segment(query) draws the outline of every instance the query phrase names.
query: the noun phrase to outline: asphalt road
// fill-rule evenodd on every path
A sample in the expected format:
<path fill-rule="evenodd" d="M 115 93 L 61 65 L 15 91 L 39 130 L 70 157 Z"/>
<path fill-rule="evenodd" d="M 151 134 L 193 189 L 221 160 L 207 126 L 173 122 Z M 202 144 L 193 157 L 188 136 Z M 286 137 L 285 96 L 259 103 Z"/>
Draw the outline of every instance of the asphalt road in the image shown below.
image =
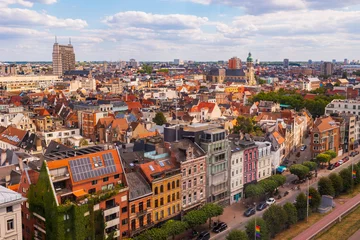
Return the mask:
<path fill-rule="evenodd" d="M 354 164 L 360 161 L 360 154 L 354 157 L 350 157 L 350 160 L 338 167 L 330 171 L 328 170 L 322 170 L 318 172 L 318 178 L 316 179 L 310 180 L 310 182 L 309 186 L 317 189 L 317 180 L 321 177 L 329 175 L 329 174 L 334 172 L 338 173 L 339 172 L 344 168 L 351 166 L 352 162 L 354 163 Z M 255 217 L 262 217 L 264 211 L 259 212 L 257 210 L 256 214 L 248 218 L 246 218 L 246 221 L 240 223 L 233 226 L 218 234 L 212 236 L 210 239 L 215 240 L 221 240 L 225 239 L 229 232 L 234 229 L 243 230 L 245 230 L 245 226 L 247 225 L 247 222 Z M 283 205 L 288 202 L 294 202 L 297 196 L 300 192 L 304 192 L 307 190 L 307 186 L 308 182 L 301 184 L 301 190 L 298 190 L 290 191 L 290 194 L 288 196 L 284 197 L 279 201 L 275 204 Z M 296 178 L 296 177 L 292 175 L 288 175 L 287 178 L 287 182 L 291 181 L 292 178 Z M 337 159 L 331 162 L 335 162 L 344 157 L 348 155 L 346 154 L 339 158 L 335 158 Z"/>

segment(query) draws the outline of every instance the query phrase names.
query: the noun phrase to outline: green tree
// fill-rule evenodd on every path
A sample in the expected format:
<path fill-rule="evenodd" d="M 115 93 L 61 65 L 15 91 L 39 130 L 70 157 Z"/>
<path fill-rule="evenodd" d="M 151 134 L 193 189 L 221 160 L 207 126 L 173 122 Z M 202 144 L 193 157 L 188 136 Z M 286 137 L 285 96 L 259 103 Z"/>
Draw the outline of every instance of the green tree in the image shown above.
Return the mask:
<path fill-rule="evenodd" d="M 347 168 L 343 169 L 342 169 L 339 174 L 343 181 L 343 190 L 344 192 L 348 192 L 350 191 L 352 187 L 352 183 L 353 179 L 352 180 L 351 170 L 350 170 Z"/>
<path fill-rule="evenodd" d="M 211 218 L 214 217 L 222 215 L 224 210 L 220 205 L 212 203 L 207 203 L 200 209 L 203 211 L 204 211 L 209 221 L 209 229 L 211 226 Z"/>
<path fill-rule="evenodd" d="M 332 150 L 328 150 L 324 152 L 326 154 L 330 156 L 332 160 L 333 159 L 337 157 L 337 156 L 336 152 Z"/>
<path fill-rule="evenodd" d="M 270 240 L 270 237 L 266 223 L 262 218 L 256 218 L 256 225 L 259 226 L 260 226 L 260 238 L 262 240 Z M 245 231 L 247 235 L 249 240 L 259 240 L 257 239 L 255 237 L 255 219 L 251 219 L 247 224 L 245 228 Z"/>
<path fill-rule="evenodd" d="M 286 176 L 280 174 L 277 174 L 273 175 L 267 179 L 274 180 L 276 181 L 278 186 L 282 186 L 286 181 Z"/>
<path fill-rule="evenodd" d="M 249 184 L 245 189 L 245 197 L 248 198 L 256 198 L 262 196 L 265 192 L 264 188 L 258 184 Z"/>
<path fill-rule="evenodd" d="M 283 207 L 284 209 L 287 214 L 287 218 L 285 224 L 286 228 L 288 228 L 292 225 L 296 224 L 298 220 L 297 211 L 296 207 L 292 203 L 288 202 L 283 205 Z"/>
<path fill-rule="evenodd" d="M 305 219 L 307 215 L 307 196 L 302 192 L 297 196 L 295 206 L 297 210 L 297 212 L 298 220 L 300 221 Z"/>
<path fill-rule="evenodd" d="M 309 168 L 303 165 L 299 164 L 295 164 L 290 167 L 290 172 L 295 175 L 298 176 L 299 179 L 303 179 L 307 176 L 309 172 Z"/>
<path fill-rule="evenodd" d="M 331 156 L 325 153 L 321 153 L 316 156 L 316 161 L 321 164 L 324 163 L 330 163 L 331 157 Z"/>
<path fill-rule="evenodd" d="M 150 74 L 152 73 L 153 69 L 153 67 L 149 65 L 146 64 L 142 66 L 142 69 L 145 73 Z"/>
<path fill-rule="evenodd" d="M 162 227 L 167 233 L 169 235 L 173 237 L 174 240 L 175 238 L 175 236 L 179 234 L 180 234 L 186 230 L 188 226 L 186 222 L 173 220 L 168 220 Z"/>
<path fill-rule="evenodd" d="M 167 122 L 167 121 L 163 113 L 162 112 L 158 112 L 158 114 L 157 112 L 154 119 L 153 117 L 153 122 L 156 124 L 161 126 Z"/>
<path fill-rule="evenodd" d="M 309 161 L 305 161 L 301 164 L 309 168 L 310 171 L 313 171 L 317 168 L 317 164 L 315 162 Z"/>
<path fill-rule="evenodd" d="M 286 212 L 281 206 L 277 205 L 271 205 L 264 213 L 263 218 L 266 223 L 266 225 L 271 235 L 271 237 L 275 237 L 275 235 L 282 231 L 285 227 L 286 220 L 287 218 L 287 214 Z"/>
<path fill-rule="evenodd" d="M 321 177 L 318 183 L 318 189 L 320 194 L 323 195 L 335 196 L 335 190 L 333 186 L 332 181 L 327 177 Z"/>
<path fill-rule="evenodd" d="M 261 181 L 258 184 L 263 188 L 266 193 L 272 193 L 278 186 L 277 182 L 274 180 L 269 179 L 265 179 Z"/>
<path fill-rule="evenodd" d="M 168 234 L 166 230 L 162 228 L 152 228 L 148 230 L 136 237 L 134 238 L 137 240 L 165 240 L 168 238 Z"/>
<path fill-rule="evenodd" d="M 248 236 L 247 235 L 244 231 L 238 230 L 233 230 L 227 235 L 226 240 L 248 240 Z"/>
<path fill-rule="evenodd" d="M 254 132 L 254 127 L 255 123 L 253 119 L 251 118 L 246 117 L 242 116 L 239 116 L 236 121 L 236 124 L 233 129 L 233 133 L 250 133 Z"/>
<path fill-rule="evenodd" d="M 314 188 L 310 187 L 312 188 L 309 188 L 309 207 L 313 210 L 311 211 L 316 212 L 321 203 L 321 196 L 319 192 Z"/>
<path fill-rule="evenodd" d="M 207 220 L 207 216 L 205 212 L 201 210 L 195 210 L 188 212 L 184 217 L 184 221 L 187 222 L 190 228 L 193 228 L 199 225 L 205 224 Z"/>
<path fill-rule="evenodd" d="M 331 179 L 332 185 L 334 189 L 335 196 L 339 196 L 340 194 L 343 190 L 343 180 L 340 176 L 339 174 L 335 173 L 331 173 L 329 176 L 330 181 Z"/>
<path fill-rule="evenodd" d="M 348 75 L 347 77 L 347 72 L 345 70 L 342 74 L 342 78 L 347 79 Z"/>

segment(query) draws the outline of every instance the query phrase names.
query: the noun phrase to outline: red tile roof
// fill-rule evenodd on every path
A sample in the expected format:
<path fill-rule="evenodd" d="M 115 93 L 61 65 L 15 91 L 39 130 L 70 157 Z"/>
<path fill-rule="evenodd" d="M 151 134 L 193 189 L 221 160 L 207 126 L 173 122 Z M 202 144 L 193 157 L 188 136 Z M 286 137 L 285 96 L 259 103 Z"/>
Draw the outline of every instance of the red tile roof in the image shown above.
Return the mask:
<path fill-rule="evenodd" d="M 19 144 L 20 144 L 27 133 L 27 131 L 22 130 L 9 126 L 7 129 L 0 134 L 0 141 L 2 141 L 10 144 L 14 146 L 19 146 Z"/>

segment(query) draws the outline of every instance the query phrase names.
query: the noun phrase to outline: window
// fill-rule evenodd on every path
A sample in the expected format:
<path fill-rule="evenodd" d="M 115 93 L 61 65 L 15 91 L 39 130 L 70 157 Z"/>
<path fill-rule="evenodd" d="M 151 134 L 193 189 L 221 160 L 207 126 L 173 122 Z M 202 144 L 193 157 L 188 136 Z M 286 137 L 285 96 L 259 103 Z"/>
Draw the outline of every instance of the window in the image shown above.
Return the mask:
<path fill-rule="evenodd" d="M 158 206 L 158 199 L 156 199 L 155 202 L 155 208 L 159 207 Z"/>
<path fill-rule="evenodd" d="M 70 218 L 71 217 L 67 214 L 64 214 L 64 220 L 69 220 Z"/>
<path fill-rule="evenodd" d="M 162 210 L 161 209 L 160 216 L 161 219 L 164 218 L 164 210 Z"/>
<path fill-rule="evenodd" d="M 191 194 L 188 195 L 188 199 L 189 205 L 191 203 L 192 199 L 192 198 Z"/>
<path fill-rule="evenodd" d="M 191 175 L 191 168 L 188 169 L 188 174 Z"/>
<path fill-rule="evenodd" d="M 183 205 L 186 205 L 186 196 L 183 196 Z"/>
<path fill-rule="evenodd" d="M 163 206 L 164 204 L 164 199 L 162 198 L 160 198 L 160 206 Z"/>
<path fill-rule="evenodd" d="M 183 169 L 182 172 L 183 172 L 183 176 L 186 176 L 186 169 Z"/>
<path fill-rule="evenodd" d="M 181 199 L 180 198 L 180 192 L 177 192 L 177 200 Z"/>
<path fill-rule="evenodd" d="M 200 164 L 200 171 L 203 171 L 204 169 L 203 164 Z"/>
<path fill-rule="evenodd" d="M 155 187 L 155 195 L 159 194 L 158 193 L 158 187 Z"/>
<path fill-rule="evenodd" d="M 92 183 L 92 185 L 96 185 L 97 184 L 97 180 L 93 180 Z"/>
<path fill-rule="evenodd" d="M 203 184 L 203 176 L 200 176 L 200 184 Z"/>
<path fill-rule="evenodd" d="M 186 188 L 186 182 L 183 182 L 183 190 L 187 189 Z"/>
<path fill-rule="evenodd" d="M 131 207 L 131 213 L 135 213 L 135 205 L 134 203 Z"/>
<path fill-rule="evenodd" d="M 172 189 L 176 188 L 175 187 L 175 181 L 173 181 L 172 184 Z"/>
<path fill-rule="evenodd" d="M 200 193 L 200 199 L 204 198 L 203 197 L 203 190 L 201 188 Z"/>
<path fill-rule="evenodd" d="M 175 205 L 173 205 L 172 208 L 172 212 L 174 215 L 175 211 Z"/>
<path fill-rule="evenodd" d="M 123 207 L 122 209 L 122 213 L 126 213 L 127 211 L 127 207 Z"/>
<path fill-rule="evenodd" d="M 176 182 L 176 187 L 179 187 L 180 181 L 178 179 Z"/>
<path fill-rule="evenodd" d="M 195 187 L 197 184 L 197 178 L 194 178 L 193 182 Z"/>
<path fill-rule="evenodd" d="M 249 158 L 251 161 L 252 157 L 252 153 L 249 153 Z"/>
<path fill-rule="evenodd" d="M 147 214 L 147 224 L 148 226 L 151 222 L 151 214 L 149 214 L 151 213 Z"/>
<path fill-rule="evenodd" d="M 194 192 L 194 201 L 198 200 L 197 199 L 197 192 Z"/>
<path fill-rule="evenodd" d="M 121 177 L 119 176 L 121 175 L 117 174 L 115 176 L 114 174 L 114 179 L 117 179 Z"/>
<path fill-rule="evenodd" d="M 140 202 L 139 205 L 139 212 L 142 212 L 144 209 L 143 202 Z"/>
<path fill-rule="evenodd" d="M 155 212 L 155 220 L 157 221 L 159 218 L 158 212 Z"/>
<path fill-rule="evenodd" d="M 93 194 L 96 193 L 96 189 L 94 188 L 90 189 L 89 189 L 88 193 L 89 191 L 89 194 Z"/>
<path fill-rule="evenodd" d="M 163 193 L 164 192 L 164 188 L 162 184 L 160 187 L 160 193 Z"/>
<path fill-rule="evenodd" d="M 136 228 L 136 220 L 134 219 L 132 220 L 131 221 L 131 229 L 134 231 Z"/>
<path fill-rule="evenodd" d="M 173 201 L 177 200 L 175 198 L 175 193 L 173 193 L 172 196 L 172 201 Z"/>
<path fill-rule="evenodd" d="M 193 168 L 193 172 L 196 173 L 197 172 L 197 168 L 196 164 Z"/>
<path fill-rule="evenodd" d="M 171 208 L 169 206 L 168 211 L 168 215 L 171 215 Z"/>
<path fill-rule="evenodd" d="M 109 179 L 109 177 L 105 177 L 104 179 L 103 177 L 103 182 L 107 182 Z"/>
<path fill-rule="evenodd" d="M 188 188 L 191 188 L 191 180 L 189 180 L 188 183 Z"/>
<path fill-rule="evenodd" d="M 171 186 L 170 181 L 167 185 L 167 190 L 171 190 Z"/>
<path fill-rule="evenodd" d="M 8 206 L 6 209 L 6 211 L 7 213 L 12 212 L 13 212 L 13 207 L 12 206 Z"/>
<path fill-rule="evenodd" d="M 151 202 L 149 198 L 147 201 L 147 208 L 150 208 L 151 206 Z"/>
<path fill-rule="evenodd" d="M 12 218 L 11 220 L 7 220 L 7 231 L 13 230 L 14 228 L 14 221 Z"/>
<path fill-rule="evenodd" d="M 168 203 L 171 202 L 171 196 L 169 194 L 167 197 L 167 201 Z"/>

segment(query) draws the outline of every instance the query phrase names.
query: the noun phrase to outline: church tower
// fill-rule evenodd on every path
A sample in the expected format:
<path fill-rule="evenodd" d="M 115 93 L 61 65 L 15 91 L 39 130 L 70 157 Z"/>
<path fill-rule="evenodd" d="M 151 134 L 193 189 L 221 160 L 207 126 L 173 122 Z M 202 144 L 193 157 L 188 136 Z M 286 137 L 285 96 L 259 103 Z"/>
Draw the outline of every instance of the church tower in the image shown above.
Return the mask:
<path fill-rule="evenodd" d="M 246 74 L 247 84 L 251 86 L 253 86 L 257 85 L 257 83 L 255 77 L 254 70 L 254 66 L 252 56 L 250 52 L 249 53 L 247 60 L 247 67 Z"/>

